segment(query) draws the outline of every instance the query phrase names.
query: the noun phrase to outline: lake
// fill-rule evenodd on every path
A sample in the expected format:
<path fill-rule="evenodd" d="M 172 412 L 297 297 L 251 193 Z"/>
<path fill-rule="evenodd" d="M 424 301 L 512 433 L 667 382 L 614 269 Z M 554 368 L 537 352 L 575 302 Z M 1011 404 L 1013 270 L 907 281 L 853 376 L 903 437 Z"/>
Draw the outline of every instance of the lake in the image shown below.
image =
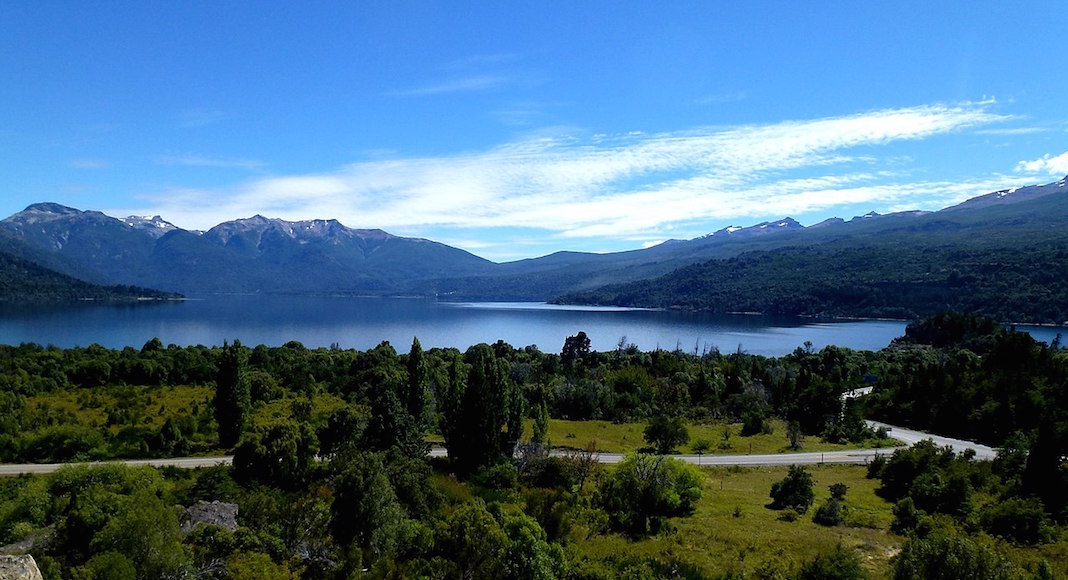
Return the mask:
<path fill-rule="evenodd" d="M 155 336 L 164 343 L 218 345 L 238 338 L 246 345 L 268 344 L 276 347 L 294 339 L 309 347 L 337 346 L 365 350 L 385 340 L 405 352 L 416 335 L 425 348 L 450 346 L 465 349 L 472 344 L 502 340 L 516 347 L 535 345 L 547 352 L 558 352 L 566 337 L 585 330 L 595 351 L 614 350 L 622 336 L 643 350 L 680 348 L 689 352 L 718 348 L 724 353 L 741 349 L 749 353 L 773 356 L 785 355 L 810 340 L 816 349 L 831 344 L 857 349 L 879 349 L 904 332 L 905 322 L 880 320 L 834 321 L 743 315 L 725 315 L 603 307 L 558 306 L 535 303 L 450 303 L 419 299 L 405 299 L 255 295 L 251 296 L 207 296 L 171 303 L 126 305 L 24 306 L 0 305 L 0 344 L 31 342 L 62 347 L 83 346 L 95 343 L 112 348 L 139 347 Z M 1060 329 L 1043 327 L 1024 327 L 1040 340 L 1050 341 Z"/>

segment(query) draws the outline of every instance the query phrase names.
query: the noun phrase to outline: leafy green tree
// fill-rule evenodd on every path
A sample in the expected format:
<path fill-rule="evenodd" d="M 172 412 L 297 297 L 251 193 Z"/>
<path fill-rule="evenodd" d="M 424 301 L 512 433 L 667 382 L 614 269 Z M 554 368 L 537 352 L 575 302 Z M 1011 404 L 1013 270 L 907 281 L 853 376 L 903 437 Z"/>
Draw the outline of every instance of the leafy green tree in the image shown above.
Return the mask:
<path fill-rule="evenodd" d="M 423 434 L 429 422 L 430 395 L 429 388 L 429 373 L 423 350 L 418 339 L 414 337 L 407 359 L 408 382 L 405 403 L 405 408 L 413 422 L 413 429 Z"/>
<path fill-rule="evenodd" d="M 492 348 L 486 344 L 478 344 L 469 348 L 465 354 L 463 368 L 455 360 L 450 375 L 450 385 L 443 402 L 444 432 L 450 457 L 461 470 L 468 473 L 511 457 L 521 432 L 522 410 L 522 396 L 508 379 L 505 361 L 498 360 Z"/>
<path fill-rule="evenodd" d="M 1001 537 L 1020 544 L 1035 544 L 1046 540 L 1052 533 L 1047 517 L 1042 504 L 1037 498 L 1011 498 L 985 507 L 980 516 L 980 521 L 983 528 L 992 535 Z"/>
<path fill-rule="evenodd" d="M 486 509 L 484 503 L 480 500 L 462 505 L 452 512 L 439 527 L 436 534 L 435 551 L 438 555 L 444 577 L 467 578 L 475 580 L 493 580 L 505 576 L 503 557 L 509 539 L 494 517 Z"/>
<path fill-rule="evenodd" d="M 637 454 L 629 456 L 618 465 L 598 492 L 596 501 L 608 514 L 610 526 L 614 529 L 636 536 L 659 532 L 666 527 L 666 517 L 686 515 L 692 512 L 702 493 L 702 479 L 696 467 L 668 457 Z"/>
<path fill-rule="evenodd" d="M 300 486 L 307 478 L 313 467 L 318 445 L 315 434 L 310 425 L 291 421 L 283 421 L 267 426 L 258 426 L 252 430 L 235 450 L 233 462 L 234 478 L 243 481 L 257 481 L 286 488 L 294 488 Z"/>
<path fill-rule="evenodd" d="M 336 544 L 345 547 L 354 546 L 366 554 L 365 562 L 393 552 L 400 538 L 404 521 L 404 512 L 399 503 L 379 454 L 362 452 L 343 455 L 332 461 L 334 498 L 331 510 L 330 528 Z"/>
<path fill-rule="evenodd" d="M 425 439 L 428 406 L 427 373 L 420 344 L 416 338 L 408 358 L 407 376 L 399 365 L 394 350 L 385 342 L 373 350 L 379 354 L 377 364 L 359 374 L 365 384 L 370 410 L 369 420 L 363 432 L 361 444 L 365 449 L 376 451 L 386 451 L 394 448 L 407 455 L 414 457 L 423 456 L 428 451 Z"/>
<path fill-rule="evenodd" d="M 214 402 L 215 417 L 218 424 L 219 440 L 221 446 L 227 448 L 233 447 L 239 440 L 245 429 L 251 406 L 251 388 L 248 372 L 248 355 L 238 339 L 232 345 L 224 343 L 219 363 L 219 369 L 216 380 L 216 390 Z"/>
<path fill-rule="evenodd" d="M 70 570 L 73 580 L 137 580 L 137 570 L 133 563 L 123 554 L 113 551 L 96 554 L 83 565 Z"/>
<path fill-rule="evenodd" d="M 791 465 L 787 475 L 784 479 L 773 484 L 769 495 L 773 500 L 771 505 L 772 509 L 781 509 L 790 508 L 799 513 L 805 513 L 811 506 L 814 500 L 813 481 L 811 474 L 803 466 Z"/>
<path fill-rule="evenodd" d="M 579 360 L 585 360 L 589 355 L 591 351 L 590 347 L 591 343 L 590 339 L 584 331 L 579 331 L 575 336 L 568 336 L 565 340 L 561 353 L 561 363 L 568 366 Z"/>
<path fill-rule="evenodd" d="M 548 406 L 544 396 L 541 396 L 535 406 L 535 413 L 532 432 L 531 443 L 541 448 L 545 447 L 548 443 L 549 417 Z"/>
<path fill-rule="evenodd" d="M 277 564 L 266 554 L 254 552 L 239 552 L 229 557 L 226 562 L 226 577 L 231 580 L 294 580 L 299 577 L 291 571 L 286 564 Z"/>
<path fill-rule="evenodd" d="M 445 445 L 450 451 L 450 455 L 458 451 L 464 436 L 464 429 L 462 413 L 462 405 L 464 392 L 466 388 L 467 370 L 459 354 L 453 353 L 447 364 L 447 378 L 440 382 L 437 397 L 437 402 L 439 414 L 438 423 L 443 436 Z"/>
<path fill-rule="evenodd" d="M 674 416 L 659 415 L 650 419 L 644 431 L 644 437 L 647 443 L 653 446 L 658 453 L 664 455 L 669 453 L 676 447 L 686 444 L 689 440 L 689 435 L 682 417 Z"/>
<path fill-rule="evenodd" d="M 140 489 L 123 500 L 123 507 L 95 536 L 90 544 L 95 552 L 117 552 L 129 558 L 137 570 L 139 577 L 150 578 L 178 577 L 187 570 L 191 562 L 182 540 L 176 508 L 167 505 L 150 489 Z"/>
<path fill-rule="evenodd" d="M 794 450 L 799 450 L 803 447 L 804 435 L 800 423 L 795 420 L 787 421 L 786 430 L 786 435 L 790 448 Z"/>
<path fill-rule="evenodd" d="M 60 462 L 64 461 L 98 459 L 106 456 L 106 440 L 100 430 L 83 424 L 62 424 L 47 427 L 27 434 L 23 437 L 21 455 L 28 460 Z"/>
<path fill-rule="evenodd" d="M 360 446 L 365 449 L 378 452 L 385 451 L 394 447 L 403 448 L 407 442 L 407 431 L 410 427 L 410 418 L 405 411 L 397 391 L 398 384 L 390 384 L 386 382 L 378 382 L 369 386 L 367 391 L 369 410 L 369 418 L 361 436 Z"/>
<path fill-rule="evenodd" d="M 47 485 L 53 511 L 51 517 L 55 523 L 55 532 L 46 549 L 69 568 L 80 567 L 84 577 L 90 577 L 109 563 L 124 568 L 117 558 L 102 555 L 108 553 L 119 553 L 133 565 L 139 578 L 178 577 L 187 572 L 190 564 L 189 554 L 182 544 L 176 509 L 162 499 L 166 491 L 166 485 L 161 475 L 151 468 L 134 468 L 111 464 L 66 467 L 48 476 Z M 99 555 L 101 559 L 91 564 L 92 559 Z"/>
<path fill-rule="evenodd" d="M 549 580 L 562 577 L 564 570 L 564 554 L 559 545 L 549 543 L 546 538 L 546 533 L 534 519 L 524 514 L 505 514 L 502 518 L 501 526 L 508 541 L 503 554 L 502 561 L 503 577 L 525 580 Z"/>
<path fill-rule="evenodd" d="M 1018 578 L 1021 571 L 1008 560 L 986 545 L 977 543 L 966 538 L 951 536 L 942 536 L 925 539 L 912 538 L 905 543 L 901 552 L 894 561 L 893 576 L 896 580 L 909 580 L 921 578 L 927 580 L 953 580 L 965 578 L 980 578 L 992 580 L 1006 580 Z"/>
<path fill-rule="evenodd" d="M 355 447 L 361 436 L 366 420 L 363 413 L 352 405 L 346 405 L 333 411 L 328 417 L 325 425 L 321 426 L 317 432 L 321 454 L 326 457 L 330 457 L 346 449 Z"/>
<path fill-rule="evenodd" d="M 906 497 L 896 502 L 892 509 L 893 519 L 890 526 L 891 531 L 898 534 L 905 535 L 912 532 L 916 532 L 921 537 L 926 536 L 930 526 L 930 521 L 925 512 L 917 509 L 913 500 L 911 497 Z"/>

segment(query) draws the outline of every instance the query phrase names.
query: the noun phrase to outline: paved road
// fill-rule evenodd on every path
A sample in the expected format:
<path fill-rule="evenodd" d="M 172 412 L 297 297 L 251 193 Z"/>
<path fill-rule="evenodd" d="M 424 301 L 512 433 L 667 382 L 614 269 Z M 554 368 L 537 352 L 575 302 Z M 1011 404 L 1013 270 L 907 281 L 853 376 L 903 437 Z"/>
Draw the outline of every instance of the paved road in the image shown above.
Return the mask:
<path fill-rule="evenodd" d="M 131 466 L 146 465 L 157 467 L 175 467 L 184 468 L 207 467 L 217 465 L 232 465 L 233 456 L 216 456 L 214 457 L 193 457 L 143 460 L 127 460 L 117 461 Z M 69 463 L 53 463 L 49 464 L 0 464 L 0 476 L 12 476 L 24 474 L 38 474 L 51 473 L 66 465 L 72 465 Z"/>
<path fill-rule="evenodd" d="M 930 439 L 938 446 L 950 446 L 957 454 L 969 449 L 974 451 L 978 460 L 993 460 L 996 454 L 996 450 L 990 447 L 969 441 L 939 436 L 869 420 L 867 423 L 874 429 L 881 427 L 888 429 L 890 436 L 910 446 L 924 439 Z"/>
<path fill-rule="evenodd" d="M 805 452 L 759 455 L 678 455 L 672 456 L 692 464 L 714 466 L 768 466 L 802 464 L 867 464 L 877 455 L 893 454 L 894 448 L 879 448 L 821 452 Z M 872 421 L 867 421 L 873 428 L 886 427 L 892 437 L 910 445 L 924 439 L 931 439 L 939 446 L 949 446 L 959 453 L 967 449 L 975 450 L 977 460 L 994 459 L 995 450 L 987 446 L 957 439 L 948 438 Z M 122 461 L 128 465 L 148 465 L 158 467 L 169 466 L 183 468 L 206 467 L 216 465 L 231 465 L 233 456 L 209 457 L 180 458 Z M 67 463 L 48 464 L 0 464 L 0 476 L 52 473 Z M 621 462 L 626 455 L 614 453 L 598 453 L 597 458 L 599 462 L 612 464 Z M 446 451 L 441 448 L 432 448 L 430 456 L 446 456 Z M 565 452 L 553 452 L 560 455 Z"/>
<path fill-rule="evenodd" d="M 888 455 L 893 453 L 894 448 L 879 448 L 821 452 L 804 452 L 773 454 L 741 455 L 673 455 L 672 457 L 693 464 L 705 466 L 775 466 L 800 464 L 811 465 L 824 463 L 833 464 L 868 464 L 876 454 Z M 598 460 L 603 463 L 620 463 L 626 455 L 602 453 L 598 455 Z"/>

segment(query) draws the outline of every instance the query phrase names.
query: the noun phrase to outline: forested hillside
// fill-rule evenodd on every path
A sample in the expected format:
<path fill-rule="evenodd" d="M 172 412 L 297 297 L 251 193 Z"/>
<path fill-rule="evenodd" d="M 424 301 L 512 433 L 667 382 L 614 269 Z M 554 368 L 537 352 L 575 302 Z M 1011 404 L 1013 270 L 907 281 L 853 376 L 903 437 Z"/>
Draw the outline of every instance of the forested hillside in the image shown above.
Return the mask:
<path fill-rule="evenodd" d="M 915 318 L 950 310 L 972 312 L 1004 321 L 1058 323 L 1068 321 L 1068 239 L 1012 239 L 990 240 L 957 237 L 922 245 L 899 239 L 869 242 L 859 246 L 835 244 L 752 253 L 687 267 L 653 280 L 607 286 L 595 291 L 563 295 L 556 302 L 702 310 L 716 313 L 737 312 L 814 316 Z"/>
<path fill-rule="evenodd" d="M 0 302 L 19 303 L 38 302 L 113 301 L 131 301 L 143 299 L 167 299 L 180 297 L 181 295 L 128 286 L 103 286 L 89 283 L 48 269 L 39 265 L 0 251 Z"/>

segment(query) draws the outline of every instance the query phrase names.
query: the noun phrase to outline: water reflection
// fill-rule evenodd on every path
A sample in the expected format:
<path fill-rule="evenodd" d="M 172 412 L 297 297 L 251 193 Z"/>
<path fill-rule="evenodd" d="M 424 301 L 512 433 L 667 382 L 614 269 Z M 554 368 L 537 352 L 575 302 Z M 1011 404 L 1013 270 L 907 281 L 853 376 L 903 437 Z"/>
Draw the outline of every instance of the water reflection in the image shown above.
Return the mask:
<path fill-rule="evenodd" d="M 294 339 L 312 348 L 337 344 L 344 348 L 368 349 L 386 339 L 402 350 L 417 335 L 425 348 L 453 346 L 462 349 L 476 343 L 503 340 L 515 346 L 536 345 L 544 351 L 558 352 L 565 338 L 582 330 L 590 336 L 594 350 L 613 350 L 621 337 L 645 350 L 657 348 L 701 353 L 715 348 L 727 353 L 740 349 L 754 354 L 783 355 L 811 340 L 815 349 L 831 343 L 857 349 L 879 349 L 904 332 L 905 322 L 876 320 L 823 322 L 800 318 L 708 314 L 619 308 L 593 308 L 524 303 L 440 303 L 432 300 L 293 296 L 206 296 L 179 302 L 127 305 L 84 304 L 60 307 L 0 305 L 0 343 L 34 342 L 66 347 L 97 343 L 111 348 L 139 347 L 155 336 L 165 343 L 217 345 L 236 337 L 246 344 L 280 345 Z M 1023 327 L 1041 340 L 1052 340 L 1059 328 Z"/>

